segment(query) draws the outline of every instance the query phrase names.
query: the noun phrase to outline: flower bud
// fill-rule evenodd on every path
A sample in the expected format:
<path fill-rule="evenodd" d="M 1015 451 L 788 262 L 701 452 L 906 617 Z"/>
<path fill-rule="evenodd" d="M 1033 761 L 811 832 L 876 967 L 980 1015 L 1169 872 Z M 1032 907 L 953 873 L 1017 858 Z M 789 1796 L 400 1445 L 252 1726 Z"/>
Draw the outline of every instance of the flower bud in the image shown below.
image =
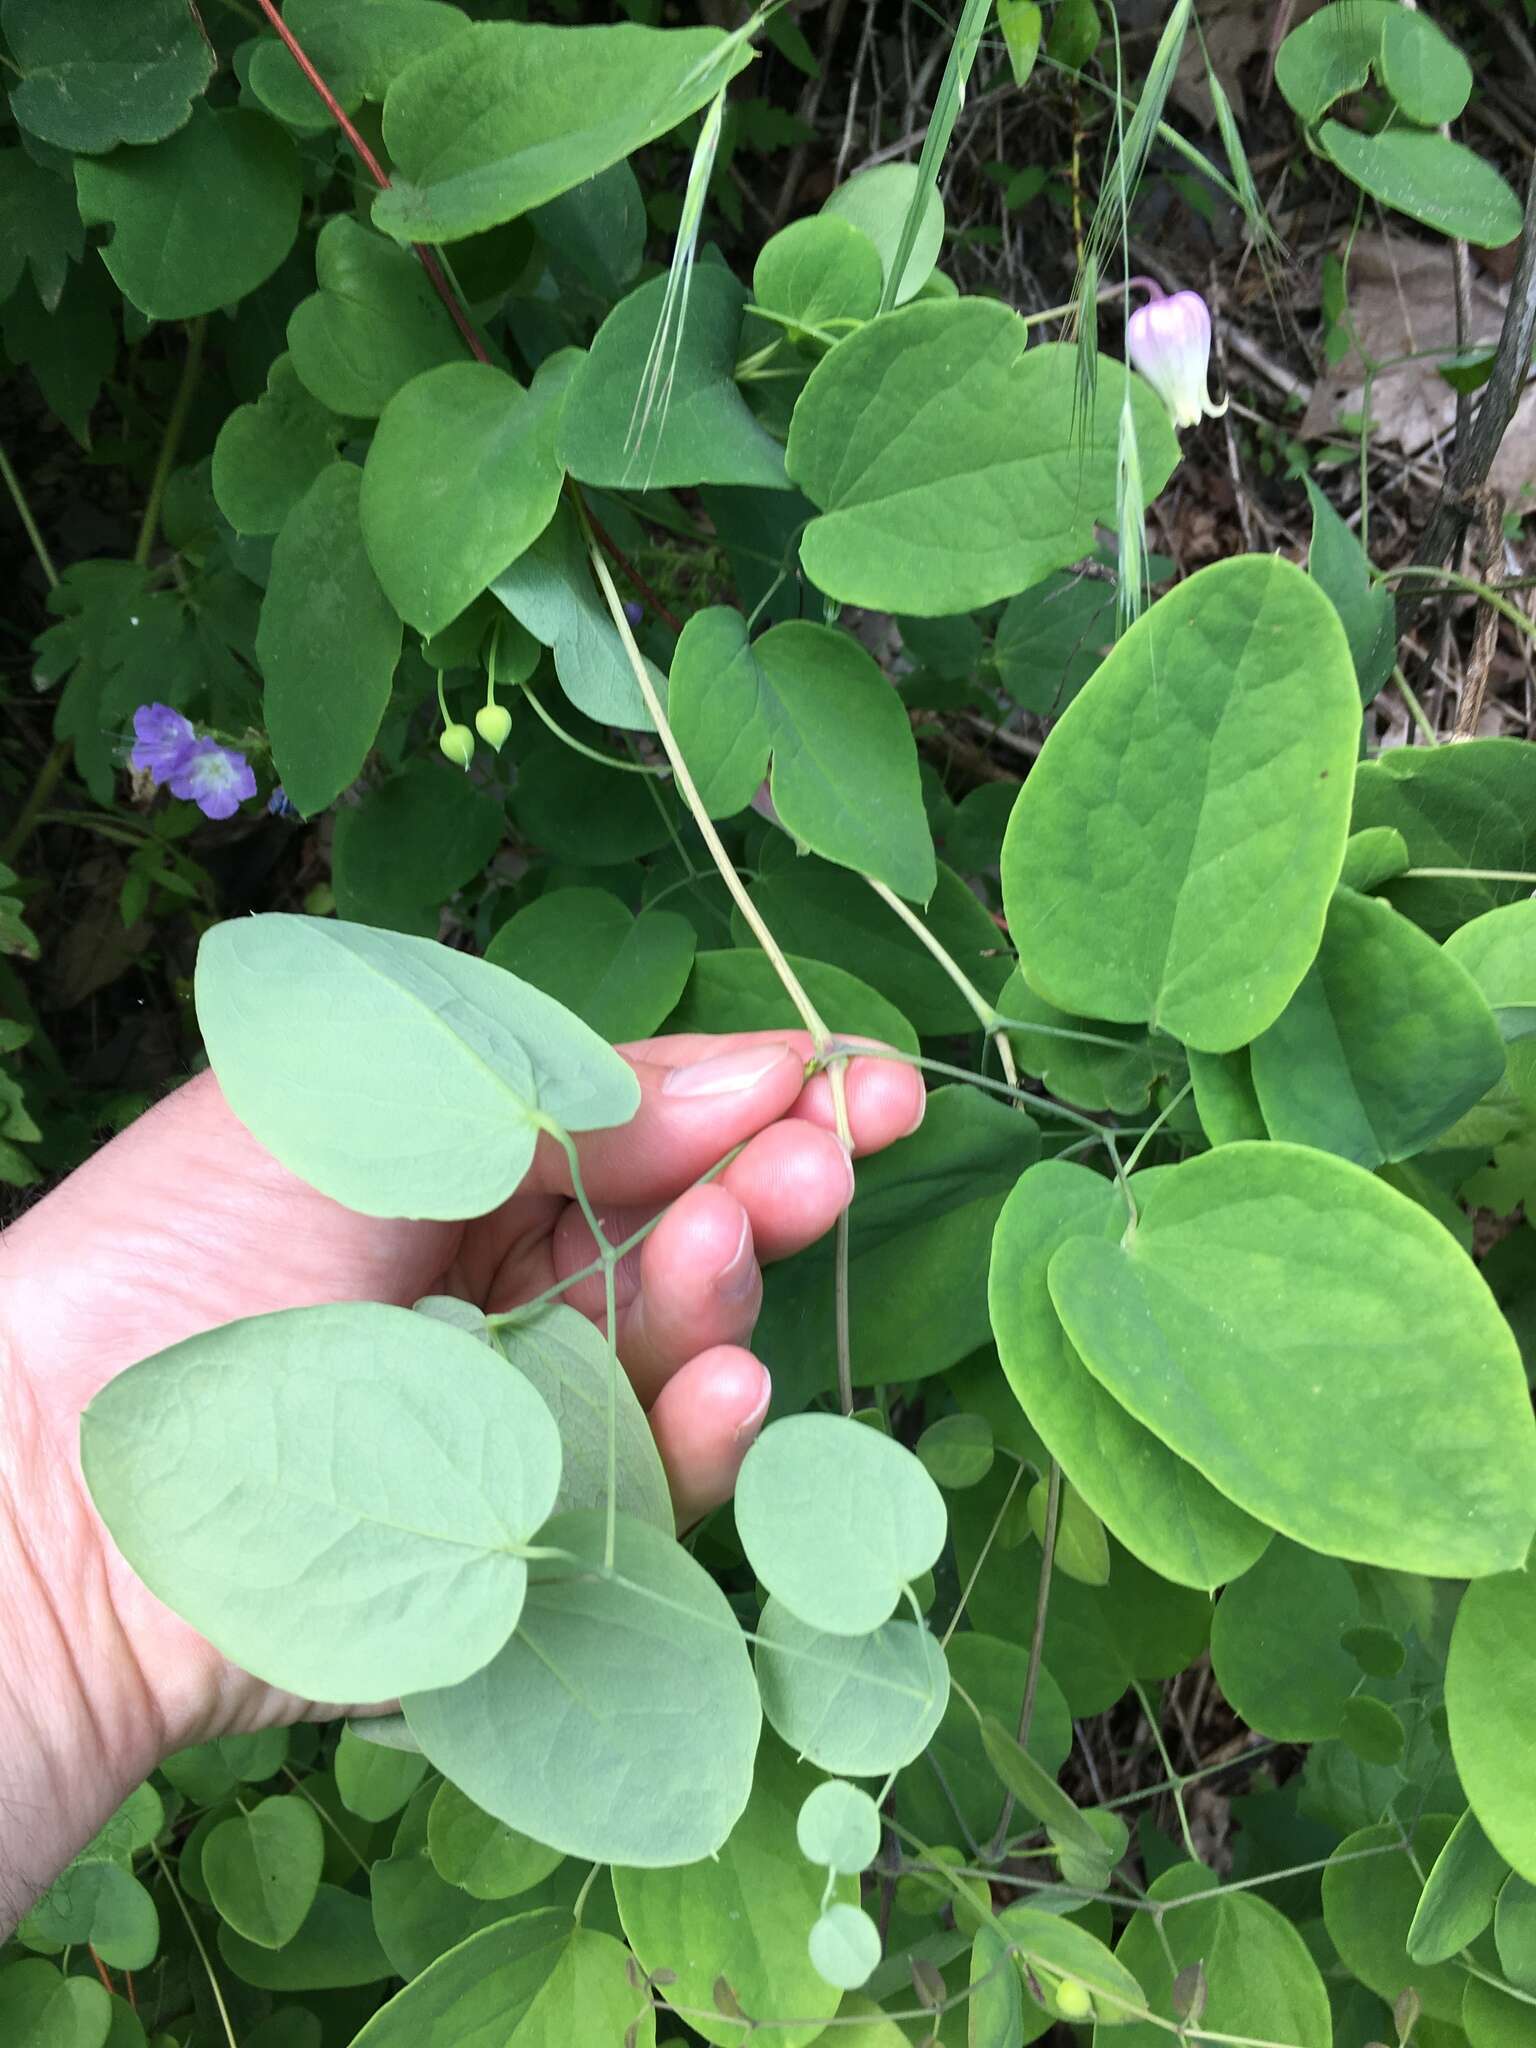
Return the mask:
<path fill-rule="evenodd" d="M 439 737 L 440 750 L 449 761 L 468 771 L 474 753 L 475 743 L 473 734 L 467 726 L 457 722 L 446 725 Z"/>
<path fill-rule="evenodd" d="M 1127 347 L 1131 362 L 1162 399 L 1176 428 L 1196 426 L 1203 416 L 1215 417 L 1226 411 L 1227 400 L 1216 406 L 1208 394 L 1208 369 L 1212 334 L 1210 314 L 1202 296 L 1191 290 L 1167 296 L 1158 295 L 1131 314 L 1127 329 Z"/>
<path fill-rule="evenodd" d="M 1084 1985 L 1074 1980 L 1066 1979 L 1057 1984 L 1055 1995 L 1056 2009 L 1061 2016 L 1069 2020 L 1078 2021 L 1088 2018 L 1093 2012 L 1092 2000 Z"/>
<path fill-rule="evenodd" d="M 494 751 L 499 752 L 509 736 L 512 725 L 512 718 L 506 707 L 498 703 L 492 702 L 482 705 L 476 712 L 474 721 L 475 727 L 480 736 Z"/>

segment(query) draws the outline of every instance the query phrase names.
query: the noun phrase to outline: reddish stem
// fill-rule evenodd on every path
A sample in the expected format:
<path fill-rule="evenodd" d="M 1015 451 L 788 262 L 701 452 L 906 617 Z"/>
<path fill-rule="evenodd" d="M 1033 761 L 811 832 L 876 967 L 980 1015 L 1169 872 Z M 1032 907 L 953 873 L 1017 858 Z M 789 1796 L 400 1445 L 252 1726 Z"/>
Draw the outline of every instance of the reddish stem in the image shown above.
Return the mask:
<path fill-rule="evenodd" d="M 106 1968 L 94 1947 L 88 1943 L 88 1952 L 104 1987 L 110 1995 L 115 1995 L 116 1988 Z"/>
<path fill-rule="evenodd" d="M 381 191 L 390 189 L 391 180 L 319 71 L 278 12 L 275 0 L 256 0 L 259 7 Z M 469 349 L 478 361 L 489 364 L 490 357 L 433 248 L 415 242 L 411 247 Z M 672 631 L 681 632 L 681 624 L 586 508 L 594 535 L 620 569 Z M 579 488 L 568 477 L 567 484 L 580 497 Z"/>

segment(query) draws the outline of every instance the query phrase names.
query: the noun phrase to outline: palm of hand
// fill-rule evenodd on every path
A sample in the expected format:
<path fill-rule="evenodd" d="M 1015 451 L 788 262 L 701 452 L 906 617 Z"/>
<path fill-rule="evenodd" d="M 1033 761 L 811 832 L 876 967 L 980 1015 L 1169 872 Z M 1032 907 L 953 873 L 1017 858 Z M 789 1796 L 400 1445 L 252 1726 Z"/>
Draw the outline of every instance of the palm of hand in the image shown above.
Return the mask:
<path fill-rule="evenodd" d="M 119 1632 L 143 1676 L 144 1703 L 172 1744 L 337 1711 L 337 1703 L 299 1702 L 230 1665 L 141 1585 L 98 1522 L 78 1475 L 78 1415 L 102 1384 L 138 1359 L 233 1319 L 353 1298 L 407 1305 L 429 1293 L 452 1293 L 494 1312 L 530 1299 L 591 1262 L 594 1248 L 557 1152 L 541 1153 L 522 1189 L 493 1214 L 464 1224 L 371 1219 L 340 1207 L 280 1167 L 232 1115 L 209 1075 L 159 1104 L 0 1239 L 0 1289 L 18 1374 L 10 1467 L 0 1472 L 34 1538 L 56 1605 Z M 617 1272 L 619 1354 L 648 1410 L 683 1522 L 728 1496 L 739 1462 L 767 1407 L 768 1376 L 745 1349 L 762 1296 L 759 1260 L 784 1256 L 824 1233 L 852 1192 L 848 1159 L 834 1135 L 825 1077 L 801 1085 L 806 1046 L 798 1036 L 758 1034 L 723 1040 L 676 1038 L 629 1049 L 643 1088 L 635 1122 L 582 1143 L 583 1177 L 609 1237 L 622 1237 L 666 1207 L 666 1216 Z M 922 1113 L 921 1085 L 910 1069 L 866 1059 L 848 1069 L 856 1147 L 871 1150 L 911 1130 Z M 601 1322 L 601 1282 L 575 1283 L 564 1298 Z M 713 1183 L 693 1184 L 735 1145 L 745 1147 Z"/>

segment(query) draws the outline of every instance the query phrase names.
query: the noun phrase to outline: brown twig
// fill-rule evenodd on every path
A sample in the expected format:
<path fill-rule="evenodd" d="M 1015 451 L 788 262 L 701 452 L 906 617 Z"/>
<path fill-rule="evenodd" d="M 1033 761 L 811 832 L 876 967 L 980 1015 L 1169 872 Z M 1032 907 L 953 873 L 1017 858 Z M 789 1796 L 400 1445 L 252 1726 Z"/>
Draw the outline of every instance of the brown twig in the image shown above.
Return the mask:
<path fill-rule="evenodd" d="M 1467 663 L 1452 736 L 1457 741 L 1476 737 L 1484 705 L 1490 668 L 1498 636 L 1499 614 L 1491 604 L 1481 606 L 1471 650 Z M 1482 513 L 1479 525 L 1484 582 L 1495 582 L 1503 546 L 1503 499 L 1498 491 L 1485 487 L 1482 493 Z"/>
<path fill-rule="evenodd" d="M 1493 366 L 1466 434 L 1458 434 L 1443 489 L 1412 558 L 1415 565 L 1437 567 L 1445 561 L 1477 510 L 1477 498 L 1515 413 L 1528 375 L 1536 333 L 1536 169 L 1533 165 L 1528 185 L 1523 228 Z M 1400 621 L 1411 617 L 1425 598 L 1421 590 L 1404 591 L 1399 600 Z"/>

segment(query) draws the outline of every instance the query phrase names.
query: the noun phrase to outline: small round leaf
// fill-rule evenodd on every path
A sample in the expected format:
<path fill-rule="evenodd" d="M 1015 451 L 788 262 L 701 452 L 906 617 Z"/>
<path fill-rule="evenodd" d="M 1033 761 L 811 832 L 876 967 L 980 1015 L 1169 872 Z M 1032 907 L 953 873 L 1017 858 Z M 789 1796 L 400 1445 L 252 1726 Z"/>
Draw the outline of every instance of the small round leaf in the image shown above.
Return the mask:
<path fill-rule="evenodd" d="M 857 1990 L 865 1983 L 881 1960 L 881 1945 L 878 1927 L 860 1908 L 839 1902 L 828 1909 L 811 1929 L 808 1946 L 812 1962 L 821 1976 L 829 1983 L 846 1990 Z"/>
<path fill-rule="evenodd" d="M 881 1833 L 880 1811 L 867 1791 L 836 1777 L 818 1785 L 801 1806 L 796 1829 L 800 1850 L 809 1860 L 848 1876 L 867 1869 L 878 1853 Z"/>

